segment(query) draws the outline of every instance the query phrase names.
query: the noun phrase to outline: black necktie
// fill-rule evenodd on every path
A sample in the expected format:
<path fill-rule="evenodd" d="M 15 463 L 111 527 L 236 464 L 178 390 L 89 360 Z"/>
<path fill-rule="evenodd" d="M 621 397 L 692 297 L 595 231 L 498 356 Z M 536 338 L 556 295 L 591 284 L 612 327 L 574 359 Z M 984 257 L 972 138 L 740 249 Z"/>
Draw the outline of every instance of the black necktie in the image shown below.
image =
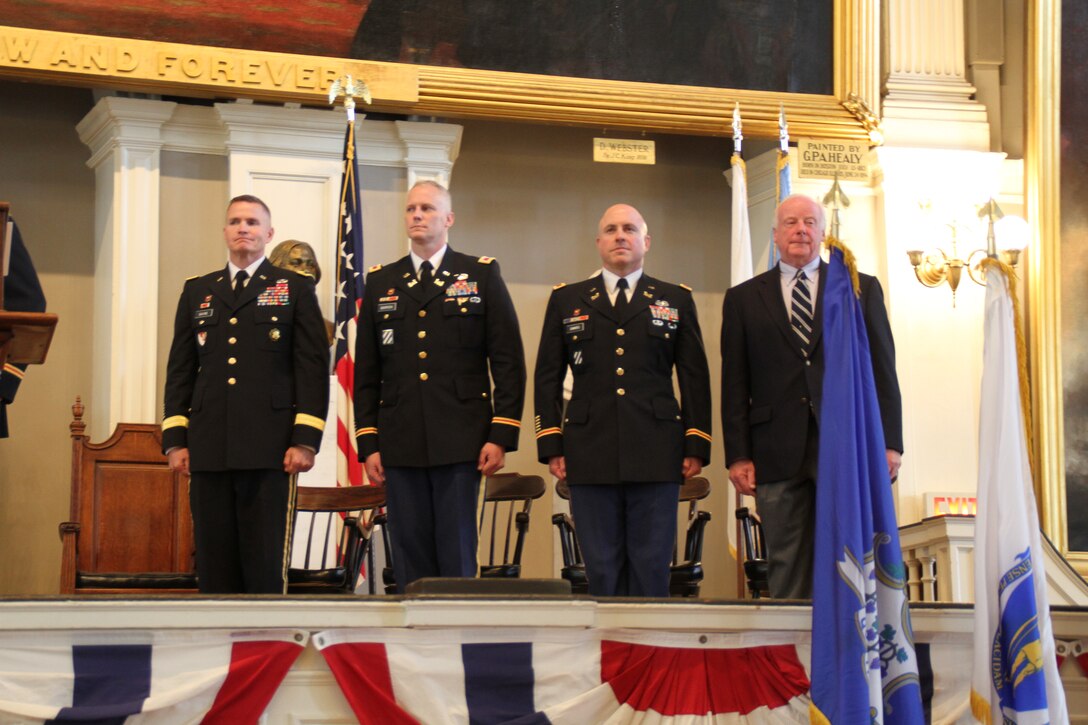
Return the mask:
<path fill-rule="evenodd" d="M 625 278 L 621 278 L 617 281 L 616 290 L 616 296 L 613 305 L 618 319 L 622 319 L 623 315 L 626 311 L 628 304 L 627 292 L 628 286 L 628 282 Z"/>
<path fill-rule="evenodd" d="M 810 290 L 808 284 L 808 278 L 803 270 L 798 270 L 795 279 L 795 283 L 792 294 L 791 307 L 791 325 L 802 343 L 802 349 L 808 351 L 813 329 L 813 309 Z"/>
<path fill-rule="evenodd" d="M 249 275 L 246 270 L 241 270 L 235 275 L 234 293 L 235 299 L 239 298 L 245 286 L 245 282 Z"/>
<path fill-rule="evenodd" d="M 430 284 L 433 280 L 433 266 L 429 260 L 422 261 L 420 268 L 420 280 L 421 284 L 426 285 Z"/>

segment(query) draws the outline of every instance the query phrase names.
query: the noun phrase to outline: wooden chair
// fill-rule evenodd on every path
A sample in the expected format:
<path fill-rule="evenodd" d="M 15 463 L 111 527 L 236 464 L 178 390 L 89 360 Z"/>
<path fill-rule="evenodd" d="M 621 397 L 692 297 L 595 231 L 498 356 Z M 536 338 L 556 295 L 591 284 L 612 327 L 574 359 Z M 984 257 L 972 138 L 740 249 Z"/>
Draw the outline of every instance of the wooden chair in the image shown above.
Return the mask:
<path fill-rule="evenodd" d="M 758 599 L 765 595 L 769 595 L 768 566 L 761 522 L 756 512 L 750 511 L 748 507 L 736 508 L 735 515 L 742 528 L 742 533 L 744 542 L 745 556 L 743 567 L 749 591 L 753 599 Z"/>
<path fill-rule="evenodd" d="M 119 424 L 111 437 L 102 443 L 90 443 L 86 436 L 82 401 L 77 397 L 72 409 L 74 418 L 71 424 L 72 453 L 70 520 L 59 525 L 62 548 L 60 594 L 124 593 L 129 594 L 165 593 L 196 593 L 193 534 L 188 492 L 188 476 L 171 472 L 161 451 L 161 430 L 157 424 Z"/>
<path fill-rule="evenodd" d="M 385 488 L 378 486 L 316 487 L 298 486 L 296 500 L 296 513 L 293 536 L 297 543 L 299 539 L 305 541 L 302 566 L 288 568 L 288 594 L 352 594 L 369 544 L 375 509 L 385 505 Z"/>
<path fill-rule="evenodd" d="M 701 562 L 705 527 L 711 518 L 710 512 L 699 509 L 698 502 L 709 496 L 710 482 L 704 477 L 693 477 L 682 484 L 679 495 L 679 505 L 687 504 L 687 526 L 684 532 L 684 545 L 681 553 L 679 546 L 674 547 L 673 561 L 670 567 L 670 596 L 675 597 L 697 597 L 704 574 Z M 573 593 L 588 593 L 588 582 L 573 519 L 568 513 L 553 514 L 552 521 L 558 530 L 564 565 L 561 572 L 562 577 L 570 582 Z M 565 480 L 559 480 L 556 486 L 556 491 L 560 497 L 569 500 L 570 495 L 569 486 Z"/>
<path fill-rule="evenodd" d="M 546 491 L 545 480 L 539 476 L 514 473 L 501 473 L 487 477 L 485 482 L 484 503 L 480 510 L 479 533 L 482 544 L 486 533 L 489 541 L 487 563 L 483 563 L 483 550 L 480 551 L 480 578 L 519 578 L 521 570 L 521 559 L 525 539 L 529 526 L 532 501 L 541 497 Z M 497 543 L 502 540 L 502 560 L 496 561 Z"/>

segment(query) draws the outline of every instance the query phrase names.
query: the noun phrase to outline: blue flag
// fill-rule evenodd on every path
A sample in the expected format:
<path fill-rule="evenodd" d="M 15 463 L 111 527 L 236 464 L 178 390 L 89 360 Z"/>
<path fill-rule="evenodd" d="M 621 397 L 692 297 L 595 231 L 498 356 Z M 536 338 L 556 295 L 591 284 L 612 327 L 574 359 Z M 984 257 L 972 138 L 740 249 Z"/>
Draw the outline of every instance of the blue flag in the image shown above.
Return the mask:
<path fill-rule="evenodd" d="M 905 588 L 905 576 L 887 466 L 884 439 L 864 318 L 840 249 L 833 248 L 823 295 L 823 341 L 825 370 L 820 425 L 813 587 L 812 697 L 814 722 L 839 724 L 920 723 L 924 721 L 916 657 Z"/>

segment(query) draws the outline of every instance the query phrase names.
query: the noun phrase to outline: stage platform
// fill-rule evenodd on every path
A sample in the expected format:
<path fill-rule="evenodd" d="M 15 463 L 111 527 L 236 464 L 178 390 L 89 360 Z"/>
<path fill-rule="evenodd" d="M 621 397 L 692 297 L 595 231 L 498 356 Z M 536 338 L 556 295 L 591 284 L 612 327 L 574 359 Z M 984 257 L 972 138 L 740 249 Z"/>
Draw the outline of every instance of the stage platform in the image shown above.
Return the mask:
<path fill-rule="evenodd" d="M 528 640 L 540 633 L 601 632 L 604 638 L 614 633 L 666 633 L 682 646 L 711 647 L 732 637 L 733 646 L 764 642 L 793 643 L 806 670 L 811 649 L 811 609 L 807 602 L 754 603 L 750 601 L 617 599 L 599 602 L 591 598 L 504 595 L 466 596 L 427 595 L 410 597 L 340 597 L 208 596 L 124 598 L 105 596 L 70 598 L 0 598 L 0 638 L 25 640 L 39 633 L 48 640 L 70 635 L 76 640 L 90 636 L 98 641 L 130 641 L 155 632 L 234 632 L 275 631 L 308 633 L 306 645 L 274 695 L 261 722 L 276 725 L 291 723 L 350 723 L 356 720 L 318 647 L 322 633 L 352 631 L 426 630 L 439 637 L 468 632 L 476 642 L 492 633 L 507 640 L 521 631 Z M 911 606 L 915 643 L 928 645 L 934 679 L 933 722 L 963 722 L 967 691 L 963 687 L 964 677 L 970 678 L 973 614 L 971 605 L 921 604 Z M 1055 638 L 1069 655 L 1061 667 L 1072 722 L 1088 722 L 1088 681 L 1076 657 L 1088 647 L 1088 608 L 1055 607 L 1052 616 Z"/>

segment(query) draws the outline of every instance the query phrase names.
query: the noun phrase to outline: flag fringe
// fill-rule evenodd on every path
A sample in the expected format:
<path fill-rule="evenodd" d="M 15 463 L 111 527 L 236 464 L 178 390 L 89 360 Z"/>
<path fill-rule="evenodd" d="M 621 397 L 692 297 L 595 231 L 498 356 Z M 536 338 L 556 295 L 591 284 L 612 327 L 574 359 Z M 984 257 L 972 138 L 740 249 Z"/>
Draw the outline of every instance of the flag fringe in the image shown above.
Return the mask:
<path fill-rule="evenodd" d="M 984 273 L 999 272 L 1004 275 L 1006 291 L 1012 301 L 1020 400 L 1024 429 L 1024 437 L 1028 451 L 1028 459 L 1031 470 L 1035 470 L 1032 430 L 1033 430 L 1025 337 L 1021 320 L 1021 307 L 1016 285 L 1018 280 L 1015 270 L 1012 266 L 998 259 L 986 257 L 979 264 Z"/>
<path fill-rule="evenodd" d="M 992 725 L 992 720 L 991 707 L 989 701 L 972 688 L 970 695 L 970 702 L 972 714 L 975 719 L 984 725 Z"/>
<path fill-rule="evenodd" d="M 810 725 L 831 725 L 829 720 L 818 708 L 815 704 L 810 702 L 809 707 Z"/>
<path fill-rule="evenodd" d="M 734 153 L 731 157 L 731 165 L 735 166 L 739 166 L 744 172 L 746 175 L 746 164 L 742 157 L 738 153 Z"/>
<path fill-rule="evenodd" d="M 856 297 L 860 299 L 860 283 L 858 274 L 856 257 L 852 251 L 839 239 L 829 234 L 825 239 L 825 248 L 829 250 L 833 248 L 837 248 L 842 252 L 844 264 L 848 271 L 850 276 L 853 290 Z"/>

